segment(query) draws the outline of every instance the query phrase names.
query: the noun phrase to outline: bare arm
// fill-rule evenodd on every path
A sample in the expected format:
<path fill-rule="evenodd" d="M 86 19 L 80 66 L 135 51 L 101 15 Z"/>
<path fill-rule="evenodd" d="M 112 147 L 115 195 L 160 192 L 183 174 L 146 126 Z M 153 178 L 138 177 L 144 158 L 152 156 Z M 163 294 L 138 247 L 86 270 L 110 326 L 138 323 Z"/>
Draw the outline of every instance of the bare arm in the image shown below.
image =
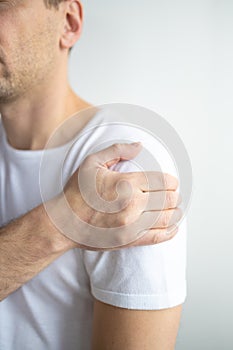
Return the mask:
<path fill-rule="evenodd" d="M 124 349 L 131 350 L 152 350 L 174 350 L 179 326 L 181 313 L 182 309 L 182 305 L 166 309 L 158 310 L 152 310 L 146 311 L 125 309 L 106 304 L 95 299 L 94 310 L 94 315 L 92 339 L 92 350 L 105 350 L 109 349 L 114 350 L 120 350 Z"/>
<path fill-rule="evenodd" d="M 68 250 L 74 247 L 74 243 L 58 232 L 51 223 L 42 205 L 41 205 L 19 218 L 15 220 L 4 227 L 0 229 L 0 302 L 11 293 L 17 289 L 32 278 L 57 258 Z"/>

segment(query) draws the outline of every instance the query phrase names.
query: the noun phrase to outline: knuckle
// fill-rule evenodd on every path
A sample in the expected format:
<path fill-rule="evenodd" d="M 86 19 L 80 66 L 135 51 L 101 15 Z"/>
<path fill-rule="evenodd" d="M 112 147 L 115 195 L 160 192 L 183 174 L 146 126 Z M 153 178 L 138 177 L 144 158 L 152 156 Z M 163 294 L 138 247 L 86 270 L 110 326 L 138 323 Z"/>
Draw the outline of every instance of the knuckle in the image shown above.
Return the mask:
<path fill-rule="evenodd" d="M 127 224 L 130 223 L 133 218 L 136 215 L 135 204 L 133 200 L 130 200 L 128 203 L 126 210 L 126 217 L 125 221 L 126 219 Z"/>
<path fill-rule="evenodd" d="M 164 211 L 161 219 L 162 226 L 165 227 L 169 224 L 170 216 L 167 211 Z"/>
<path fill-rule="evenodd" d="M 148 201 L 148 197 L 149 197 L 148 195 L 141 197 L 140 195 L 136 195 L 134 198 L 134 207 L 137 212 L 141 214 L 142 212 L 146 211 L 146 209 Z"/>
<path fill-rule="evenodd" d="M 166 195 L 166 199 L 168 207 L 171 207 L 173 203 L 173 197 L 171 191 L 167 191 Z"/>
<path fill-rule="evenodd" d="M 167 203 L 169 207 L 173 208 L 177 206 L 178 198 L 176 193 L 172 191 L 168 191 L 167 194 Z"/>
<path fill-rule="evenodd" d="M 134 217 L 136 215 L 140 215 L 146 210 L 146 206 L 147 202 L 145 198 L 141 198 L 140 195 L 134 195 L 131 200 L 131 213 Z"/>
<path fill-rule="evenodd" d="M 127 217 L 126 211 L 121 212 L 118 216 L 118 220 L 116 221 L 118 221 L 118 225 L 121 226 L 126 226 L 128 222 Z"/>
<path fill-rule="evenodd" d="M 122 210 L 122 211 L 120 214 L 120 219 L 119 217 L 120 223 L 121 225 L 125 226 L 131 224 L 137 220 L 140 216 L 140 212 L 138 213 L 136 209 L 135 211 L 135 205 L 133 201 L 130 201 L 126 209 Z"/>
<path fill-rule="evenodd" d="M 119 175 L 119 179 L 120 181 L 124 181 L 128 186 L 128 187 L 132 188 L 136 188 L 135 180 L 135 176 L 134 173 L 123 172 L 118 174 Z"/>
<path fill-rule="evenodd" d="M 179 197 L 177 192 L 173 192 L 172 197 L 172 204 L 171 202 L 172 207 L 175 207 L 173 208 L 177 207 L 178 203 Z"/>
<path fill-rule="evenodd" d="M 119 173 L 118 176 L 118 182 L 124 184 L 124 185 L 130 187 L 128 188 L 132 188 L 133 184 L 133 177 L 128 175 L 127 173 Z"/>
<path fill-rule="evenodd" d="M 135 188 L 134 186 L 128 178 L 123 174 L 121 174 L 123 175 L 117 178 L 117 182 L 114 184 L 117 186 L 115 186 L 118 193 L 121 197 L 127 199 L 128 201 L 129 202 L 132 198 L 133 197 L 135 192 Z"/>
<path fill-rule="evenodd" d="M 162 219 L 162 227 L 166 227 L 168 222 L 167 213 L 165 214 L 163 214 Z"/>

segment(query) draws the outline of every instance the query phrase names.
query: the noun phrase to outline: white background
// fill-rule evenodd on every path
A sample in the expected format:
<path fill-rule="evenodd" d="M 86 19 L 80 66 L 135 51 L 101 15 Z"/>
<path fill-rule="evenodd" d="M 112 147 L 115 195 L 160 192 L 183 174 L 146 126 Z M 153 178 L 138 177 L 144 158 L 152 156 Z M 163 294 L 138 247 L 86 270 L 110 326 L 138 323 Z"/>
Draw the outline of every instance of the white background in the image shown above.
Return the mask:
<path fill-rule="evenodd" d="M 184 306 L 176 350 L 233 350 L 233 237 L 232 219 L 233 199 L 233 171 L 232 160 L 233 136 L 233 0 L 200 1 L 136 0 L 99 0 L 93 1 L 83 0 L 85 21 L 82 37 L 75 47 L 71 55 L 70 78 L 74 90 L 85 99 L 94 104 L 121 102 L 136 104 L 152 109 L 167 120 L 176 130 L 182 139 L 190 156 L 194 178 L 194 192 L 188 216 L 188 250 L 187 259 L 188 297 Z"/>

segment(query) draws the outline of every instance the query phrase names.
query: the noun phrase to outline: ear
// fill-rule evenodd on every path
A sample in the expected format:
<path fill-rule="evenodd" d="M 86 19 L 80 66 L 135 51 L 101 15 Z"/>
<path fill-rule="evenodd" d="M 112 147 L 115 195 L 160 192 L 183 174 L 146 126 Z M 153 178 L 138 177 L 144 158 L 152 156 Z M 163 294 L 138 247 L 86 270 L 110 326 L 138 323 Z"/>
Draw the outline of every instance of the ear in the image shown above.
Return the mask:
<path fill-rule="evenodd" d="M 69 0 L 63 3 L 67 5 L 65 5 L 65 18 L 63 31 L 62 35 L 60 39 L 60 45 L 62 49 L 70 49 L 76 42 L 79 38 L 81 34 L 82 29 L 83 17 L 83 10 L 81 2 L 78 0 Z"/>

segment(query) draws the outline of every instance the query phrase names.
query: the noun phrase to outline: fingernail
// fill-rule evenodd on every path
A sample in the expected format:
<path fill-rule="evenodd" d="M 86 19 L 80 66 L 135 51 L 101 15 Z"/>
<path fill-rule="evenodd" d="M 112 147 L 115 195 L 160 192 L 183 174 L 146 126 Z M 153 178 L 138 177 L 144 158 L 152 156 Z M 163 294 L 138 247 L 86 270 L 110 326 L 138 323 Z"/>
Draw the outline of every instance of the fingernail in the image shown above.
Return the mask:
<path fill-rule="evenodd" d="M 141 143 L 142 142 L 134 142 L 130 144 L 133 146 L 138 147 Z"/>

